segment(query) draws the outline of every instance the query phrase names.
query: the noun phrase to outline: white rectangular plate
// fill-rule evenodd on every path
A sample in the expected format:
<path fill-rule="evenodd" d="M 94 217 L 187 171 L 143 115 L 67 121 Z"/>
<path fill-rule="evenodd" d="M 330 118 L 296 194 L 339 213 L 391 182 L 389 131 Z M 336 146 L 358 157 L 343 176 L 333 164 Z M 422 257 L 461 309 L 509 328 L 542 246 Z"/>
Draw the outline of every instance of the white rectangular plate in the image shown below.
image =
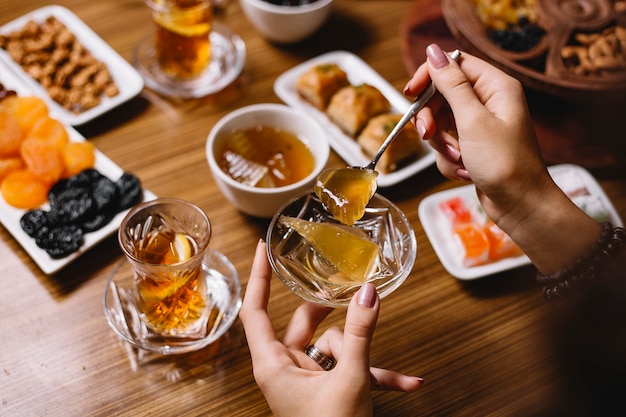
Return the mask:
<path fill-rule="evenodd" d="M 455 250 L 451 234 L 446 230 L 438 219 L 439 203 L 454 197 L 461 197 L 465 202 L 477 201 L 474 185 L 467 185 L 433 194 L 423 199 L 418 208 L 420 221 L 432 246 L 444 267 L 453 276 L 462 280 L 472 280 L 530 264 L 530 260 L 525 255 L 503 259 L 492 263 L 470 267 L 463 266 Z M 603 211 L 607 213 L 611 222 L 615 226 L 622 226 L 622 221 L 612 204 L 600 186 L 590 173 L 583 168 L 575 165 L 564 164 L 549 167 L 549 172 L 557 184 L 567 193 L 582 185 L 588 190 L 590 199 L 602 206 Z M 572 199 L 580 206 L 576 198 Z"/>
<path fill-rule="evenodd" d="M 0 71 L 5 72 L 9 70 L 14 72 L 29 88 L 33 93 L 46 101 L 51 112 L 54 112 L 59 119 L 72 126 L 78 126 L 88 122 L 137 95 L 144 87 L 143 79 L 135 69 L 72 12 L 64 7 L 53 5 L 40 8 L 18 18 L 0 27 L 0 33 L 5 35 L 12 31 L 22 28 L 27 21 L 32 20 L 41 23 L 51 16 L 55 17 L 67 27 L 93 56 L 106 65 L 114 80 L 119 90 L 118 94 L 111 98 L 103 97 L 100 104 L 79 114 L 75 114 L 67 110 L 50 98 L 44 87 L 26 73 L 10 56 L 5 50 L 0 49 Z"/>
<path fill-rule="evenodd" d="M 20 219 L 26 211 L 10 206 L 0 194 L 0 221 L 3 225 L 14 237 L 45 274 L 54 274 L 80 256 L 108 236 L 117 231 L 122 220 L 128 210 L 119 213 L 104 227 L 96 231 L 85 234 L 84 243 L 78 251 L 66 257 L 59 259 L 53 259 L 43 250 L 36 245 L 35 240 L 26 234 L 20 226 Z M 106 156 L 96 149 L 95 168 L 101 173 L 114 181 L 122 175 L 124 171 Z M 0 82 L 8 89 L 14 90 L 20 95 L 29 95 L 33 94 L 24 83 L 13 74 L 9 73 L 0 73 Z M 85 141 L 84 137 L 70 126 L 65 125 L 71 141 Z M 157 197 L 144 188 L 144 200 L 151 200 Z M 57 116 L 51 112 L 51 116 Z"/>
<path fill-rule="evenodd" d="M 350 166 L 366 166 L 371 160 L 362 153 L 357 141 L 343 133 L 340 128 L 330 121 L 325 113 L 310 104 L 300 97 L 296 90 L 296 81 L 303 73 L 315 65 L 325 63 L 335 63 L 345 71 L 351 84 L 356 85 L 366 83 L 378 88 L 389 101 L 394 112 L 403 113 L 409 108 L 410 102 L 367 64 L 354 54 L 344 51 L 334 51 L 315 57 L 296 66 L 279 76 L 274 83 L 274 90 L 278 97 L 289 106 L 299 109 L 309 114 L 317 120 L 327 132 L 330 145 Z M 379 175 L 377 181 L 378 187 L 386 187 L 394 185 L 423 170 L 435 162 L 434 151 L 424 142 L 422 156 L 415 161 L 393 172 Z"/>

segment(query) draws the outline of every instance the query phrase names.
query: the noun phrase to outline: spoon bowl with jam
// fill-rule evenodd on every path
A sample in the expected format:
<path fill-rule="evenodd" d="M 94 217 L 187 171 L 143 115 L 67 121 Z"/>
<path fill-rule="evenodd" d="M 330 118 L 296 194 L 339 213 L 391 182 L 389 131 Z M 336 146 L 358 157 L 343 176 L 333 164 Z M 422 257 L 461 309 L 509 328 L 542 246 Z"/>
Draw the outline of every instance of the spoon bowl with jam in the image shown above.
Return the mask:
<path fill-rule="evenodd" d="M 314 187 L 314 191 L 328 212 L 343 224 L 351 226 L 364 215 L 367 204 L 376 193 L 377 185 L 376 179 L 378 174 L 375 168 L 378 161 L 387 148 L 405 126 L 426 104 L 435 95 L 436 89 L 432 81 L 410 106 L 390 132 L 378 151 L 368 165 L 362 167 L 358 166 L 336 169 L 328 169 L 322 172 L 318 177 Z M 451 53 L 451 58 L 458 62 L 461 55 L 460 50 L 456 50 Z"/>

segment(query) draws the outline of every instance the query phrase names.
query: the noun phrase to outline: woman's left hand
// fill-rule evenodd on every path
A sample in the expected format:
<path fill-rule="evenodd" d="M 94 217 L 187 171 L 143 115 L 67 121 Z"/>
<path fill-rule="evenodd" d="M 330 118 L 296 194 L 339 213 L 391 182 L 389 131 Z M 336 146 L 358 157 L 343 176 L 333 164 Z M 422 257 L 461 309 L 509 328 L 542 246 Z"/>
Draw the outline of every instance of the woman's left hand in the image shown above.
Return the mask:
<path fill-rule="evenodd" d="M 314 344 L 319 350 L 336 361 L 336 366 L 329 371 L 325 371 L 305 353 L 318 326 L 333 309 L 305 301 L 294 313 L 281 341 L 277 336 L 267 310 L 272 272 L 265 252 L 265 243 L 259 241 L 240 315 L 248 342 L 253 364 L 255 378 L 275 416 L 317 416 L 322 415 L 345 416 L 371 416 L 373 412 L 371 389 L 413 392 L 421 387 L 423 379 L 379 368 L 370 367 L 369 359 L 371 342 L 379 312 L 379 298 L 373 285 L 368 283 L 363 285 L 353 298 L 348 308 L 344 332 L 334 326 L 323 333 Z"/>

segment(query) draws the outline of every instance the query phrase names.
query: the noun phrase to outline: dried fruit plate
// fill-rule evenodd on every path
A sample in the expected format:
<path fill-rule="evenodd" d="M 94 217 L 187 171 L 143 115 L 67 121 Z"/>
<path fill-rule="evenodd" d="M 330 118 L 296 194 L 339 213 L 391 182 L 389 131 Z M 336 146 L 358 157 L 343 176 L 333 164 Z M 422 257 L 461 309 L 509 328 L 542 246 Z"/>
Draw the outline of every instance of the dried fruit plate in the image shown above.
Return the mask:
<path fill-rule="evenodd" d="M 7 23 L 0 27 L 0 34 L 6 35 L 13 31 L 21 29 L 28 21 L 32 20 L 40 24 L 50 17 L 54 17 L 68 28 L 93 57 L 105 64 L 119 90 L 118 94 L 112 97 L 103 96 L 100 104 L 76 114 L 66 109 L 52 99 L 44 87 L 22 69 L 4 49 L 0 48 L 0 71 L 4 73 L 10 70 L 27 85 L 31 91 L 46 101 L 50 109 L 54 111 L 59 119 L 72 126 L 78 126 L 86 123 L 118 106 L 139 94 L 144 86 L 143 79 L 137 71 L 81 20 L 76 15 L 66 8 L 55 5 L 40 8 Z"/>
<path fill-rule="evenodd" d="M 524 255 L 514 257 L 504 258 L 490 263 L 468 267 L 462 265 L 462 260 L 455 247 L 452 234 L 445 226 L 440 215 L 439 204 L 455 197 L 460 197 L 463 201 L 478 204 L 474 185 L 468 185 L 439 192 L 426 197 L 420 204 L 418 210 L 420 221 L 432 246 L 446 270 L 453 276 L 462 280 L 472 280 L 530 264 L 528 257 Z M 600 186 L 590 173 L 580 166 L 568 164 L 550 166 L 549 171 L 557 185 L 580 207 L 590 215 L 599 220 L 607 219 L 617 226 L 623 226 L 622 220 L 610 201 Z"/>
<path fill-rule="evenodd" d="M 34 239 L 27 235 L 20 226 L 20 219 L 27 211 L 10 206 L 0 194 L 0 222 L 8 230 L 44 273 L 50 275 L 59 271 L 105 238 L 117 231 L 123 217 L 128 210 L 118 213 L 105 227 L 90 233 L 85 233 L 83 246 L 77 251 L 66 257 L 59 259 L 53 259 L 42 249 L 37 246 Z M 114 182 L 125 172 L 111 160 L 96 149 L 95 154 L 95 168 Z M 0 72 L 0 82 L 8 89 L 14 90 L 20 95 L 35 95 L 25 83 L 14 74 L 7 72 Z M 67 130 L 71 141 L 85 141 L 84 137 L 71 127 L 66 125 Z M 150 200 L 156 197 L 152 192 L 143 189 L 143 200 Z M 59 117 L 53 107 L 50 111 L 51 117 Z M 48 204 L 41 208 L 47 209 Z"/>

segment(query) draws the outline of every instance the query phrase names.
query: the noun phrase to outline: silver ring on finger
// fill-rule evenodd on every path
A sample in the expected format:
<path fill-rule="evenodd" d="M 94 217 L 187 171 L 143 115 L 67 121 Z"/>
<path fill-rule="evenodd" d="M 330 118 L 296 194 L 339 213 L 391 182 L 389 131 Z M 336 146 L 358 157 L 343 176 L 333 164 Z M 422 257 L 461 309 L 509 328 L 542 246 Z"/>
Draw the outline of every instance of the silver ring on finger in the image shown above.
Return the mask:
<path fill-rule="evenodd" d="M 309 345 L 305 351 L 306 355 L 308 356 L 326 371 L 330 371 L 336 364 L 335 359 L 325 354 L 314 345 Z"/>

